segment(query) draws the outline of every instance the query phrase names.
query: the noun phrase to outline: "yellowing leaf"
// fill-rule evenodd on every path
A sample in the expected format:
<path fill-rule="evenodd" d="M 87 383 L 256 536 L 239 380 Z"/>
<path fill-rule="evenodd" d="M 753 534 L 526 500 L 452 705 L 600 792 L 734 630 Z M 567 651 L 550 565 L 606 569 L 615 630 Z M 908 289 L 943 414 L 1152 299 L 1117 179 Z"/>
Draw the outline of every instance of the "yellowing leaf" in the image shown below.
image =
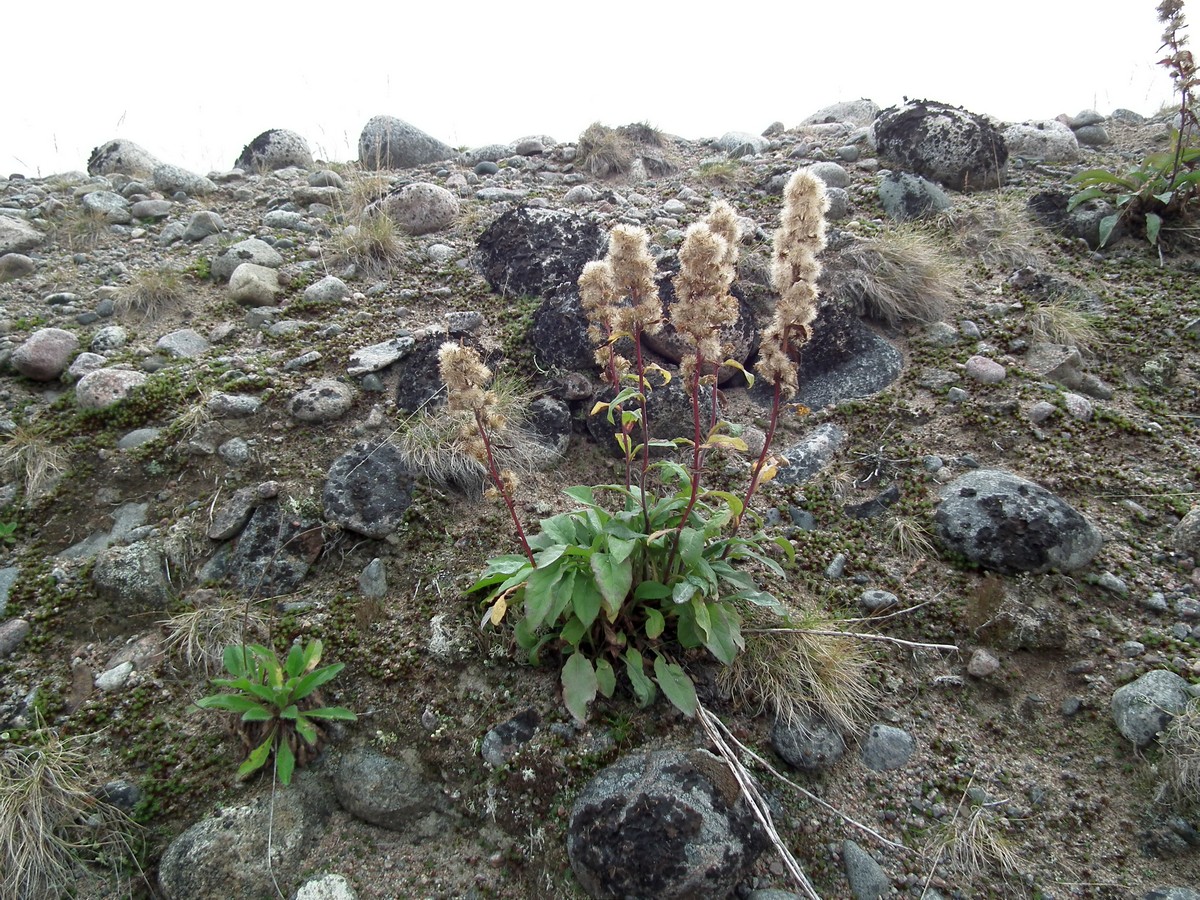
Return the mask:
<path fill-rule="evenodd" d="M 507 609 L 507 603 L 506 598 L 501 596 L 492 607 L 490 617 L 491 623 L 495 626 L 499 626 L 503 619 Z"/>
<path fill-rule="evenodd" d="M 749 448 L 743 439 L 729 435 L 715 434 L 709 437 L 705 446 L 712 447 L 727 447 L 742 452 L 746 452 Z"/>
<path fill-rule="evenodd" d="M 604 410 L 608 409 L 609 403 L 602 401 L 597 401 L 588 415 L 593 416 Z"/>

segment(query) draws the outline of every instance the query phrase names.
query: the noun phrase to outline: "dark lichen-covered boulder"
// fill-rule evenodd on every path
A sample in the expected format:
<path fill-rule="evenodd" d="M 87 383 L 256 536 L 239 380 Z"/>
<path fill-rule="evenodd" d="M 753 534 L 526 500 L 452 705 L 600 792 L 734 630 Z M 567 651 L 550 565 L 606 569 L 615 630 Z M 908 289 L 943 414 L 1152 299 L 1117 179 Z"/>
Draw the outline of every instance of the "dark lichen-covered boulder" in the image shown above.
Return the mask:
<path fill-rule="evenodd" d="M 313 167 L 313 161 L 307 141 L 297 133 L 286 129 L 271 129 L 260 134 L 244 147 L 234 167 L 247 171 L 272 171 L 293 166 L 308 169 Z"/>
<path fill-rule="evenodd" d="M 384 539 L 401 525 L 405 511 L 411 505 L 415 479 L 401 453 L 396 447 L 386 443 L 376 445 L 361 441 L 337 458 L 328 472 L 323 492 L 324 511 L 327 519 L 347 529 L 371 538 Z"/>
<path fill-rule="evenodd" d="M 568 857 L 580 885 L 592 898 L 654 898 L 658 900 L 721 900 L 728 897 L 769 842 L 725 764 L 705 751 L 667 751 L 635 753 L 604 769 L 587 784 L 575 800 L 568 827 Z"/>
<path fill-rule="evenodd" d="M 1018 476 L 999 470 L 979 469 L 960 476 L 940 489 L 941 502 L 935 515 L 937 536 L 948 549 L 983 567 L 1010 574 L 1025 572 L 1039 574 L 1052 570 L 1071 571 L 1086 565 L 1100 549 L 1102 538 L 1095 526 L 1071 506 L 1041 486 Z"/>
<path fill-rule="evenodd" d="M 324 547 L 321 524 L 309 517 L 297 514 L 278 500 L 273 499 L 257 506 L 235 544 L 228 566 L 233 582 L 245 594 L 261 597 L 273 597 L 292 592 L 298 588 Z"/>
<path fill-rule="evenodd" d="M 874 124 L 878 153 L 882 160 L 905 171 L 922 176 L 959 191 L 975 191 L 995 188 L 1004 182 L 1008 157 L 1008 150 L 1002 134 L 987 118 L 958 107 L 933 101 L 915 100 L 883 111 Z"/>
<path fill-rule="evenodd" d="M 534 208 L 518 208 L 501 216 L 485 230 L 478 240 L 484 274 L 493 290 L 507 297 L 532 297 L 547 298 L 574 290 L 586 262 L 602 258 L 608 243 L 599 226 L 585 217 L 562 210 Z"/>

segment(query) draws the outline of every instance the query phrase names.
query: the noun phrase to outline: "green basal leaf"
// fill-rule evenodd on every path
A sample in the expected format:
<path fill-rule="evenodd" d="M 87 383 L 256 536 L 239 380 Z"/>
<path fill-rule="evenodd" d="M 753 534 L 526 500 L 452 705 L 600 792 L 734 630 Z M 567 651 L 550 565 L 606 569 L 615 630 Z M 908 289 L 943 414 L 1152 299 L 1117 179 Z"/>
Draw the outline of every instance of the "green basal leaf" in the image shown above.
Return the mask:
<path fill-rule="evenodd" d="M 1130 188 L 1135 187 L 1129 178 L 1121 176 L 1104 169 L 1093 169 L 1078 173 L 1069 179 L 1069 183 L 1091 185 L 1110 184 Z"/>
<path fill-rule="evenodd" d="M 794 565 L 796 556 L 794 547 L 790 540 L 781 535 L 774 538 L 774 542 L 783 550 L 788 561 L 789 565 Z"/>
<path fill-rule="evenodd" d="M 1119 214 L 1115 214 L 1103 218 L 1099 224 L 1099 245 L 1102 247 L 1106 245 L 1114 230 L 1119 219 Z"/>
<path fill-rule="evenodd" d="M 357 717 L 355 713 L 343 707 L 320 707 L 304 711 L 303 716 L 307 718 L 328 719 L 350 721 L 356 721 Z"/>
<path fill-rule="evenodd" d="M 580 503 L 589 506 L 594 506 L 596 502 L 593 488 L 589 486 L 572 486 L 564 490 L 563 493 Z"/>
<path fill-rule="evenodd" d="M 313 639 L 304 649 L 304 663 L 302 672 L 310 672 L 314 670 L 321 658 L 323 651 L 323 642 L 319 639 Z"/>
<path fill-rule="evenodd" d="M 628 559 L 639 544 L 638 540 L 623 539 L 610 534 L 606 538 L 605 542 L 608 555 L 612 558 L 615 563 L 621 563 Z"/>
<path fill-rule="evenodd" d="M 644 669 L 644 662 L 640 653 L 634 647 L 630 647 L 625 650 L 624 658 L 627 675 L 630 681 L 637 705 L 641 708 L 649 706 L 655 698 L 657 692 L 653 681 L 646 676 Z"/>
<path fill-rule="evenodd" d="M 309 721 L 307 712 L 299 717 L 298 717 L 294 724 L 296 732 L 311 746 L 315 745 L 318 737 L 316 727 Z"/>
<path fill-rule="evenodd" d="M 697 709 L 697 698 L 693 682 L 678 664 L 668 662 L 663 656 L 657 656 L 654 662 L 655 677 L 660 688 L 671 703 L 689 718 L 694 717 Z"/>
<path fill-rule="evenodd" d="M 735 612 L 724 604 L 714 603 L 709 606 L 710 626 L 708 635 L 705 641 L 705 646 L 713 656 L 725 665 L 732 664 L 738 653 L 744 646 L 740 631 L 740 621 Z"/>
<path fill-rule="evenodd" d="M 559 633 L 559 638 L 564 642 L 573 648 L 578 649 L 580 643 L 588 631 L 588 628 L 577 616 L 573 615 Z"/>
<path fill-rule="evenodd" d="M 575 615 L 585 628 L 590 628 L 600 612 L 602 597 L 592 578 L 584 574 L 583 577 L 577 577 L 571 599 L 572 607 Z"/>
<path fill-rule="evenodd" d="M 538 645 L 540 640 L 545 640 L 541 636 L 537 634 L 536 629 L 531 628 L 527 619 L 521 617 L 514 627 L 514 635 L 520 647 L 525 650 L 528 651 Z"/>
<path fill-rule="evenodd" d="M 666 598 L 672 596 L 672 588 L 660 582 L 647 580 L 640 582 L 634 591 L 634 598 L 640 600 L 657 600 Z"/>
<path fill-rule="evenodd" d="M 258 721 L 271 721 L 274 717 L 273 713 L 267 709 L 261 706 L 256 705 L 245 712 L 240 719 L 245 722 Z"/>
<path fill-rule="evenodd" d="M 693 615 L 693 621 L 696 632 L 700 635 L 702 641 L 707 644 L 711 639 L 711 616 L 709 603 L 699 597 L 692 597 L 690 605 Z"/>
<path fill-rule="evenodd" d="M 734 494 L 727 491 L 712 490 L 706 491 L 702 495 L 704 499 L 714 498 L 722 500 L 735 517 L 740 515 L 744 509 L 744 505 L 741 498 Z"/>
<path fill-rule="evenodd" d="M 232 645 L 225 648 L 223 655 L 223 663 L 226 670 L 235 677 L 247 674 L 247 658 L 250 654 L 248 648 L 241 645 Z"/>
<path fill-rule="evenodd" d="M 1147 212 L 1145 217 L 1146 225 L 1146 237 L 1151 245 L 1156 245 L 1162 224 L 1162 217 L 1156 214 Z"/>
<path fill-rule="evenodd" d="M 600 659 L 595 662 L 595 672 L 598 690 L 600 694 L 606 698 L 611 698 L 615 691 L 616 680 L 614 671 L 610 662 L 605 659 Z"/>
<path fill-rule="evenodd" d="M 628 435 L 622 432 L 615 432 L 613 436 L 623 456 L 630 458 L 633 454 L 632 440 Z"/>
<path fill-rule="evenodd" d="M 633 576 L 631 563 L 628 558 L 618 561 L 609 553 L 595 552 L 588 561 L 595 577 L 595 582 L 600 592 L 609 615 L 610 621 L 614 621 L 631 589 Z"/>
<path fill-rule="evenodd" d="M 524 581 L 533 570 L 526 557 L 520 556 L 521 565 L 515 569 L 513 573 L 497 572 L 481 577 L 465 591 L 471 593 L 498 585 L 491 593 L 496 594 L 501 594 Z M 531 540 L 531 546 L 535 543 Z"/>
<path fill-rule="evenodd" d="M 704 549 L 705 541 L 703 533 L 691 527 L 686 527 L 680 530 L 678 537 L 678 548 L 680 557 L 685 566 L 694 567 L 701 562 Z"/>
<path fill-rule="evenodd" d="M 206 697 L 196 701 L 195 706 L 201 709 L 215 709 L 244 714 L 252 710 L 262 710 L 270 719 L 270 712 L 253 699 L 240 694 L 219 694 Z"/>
<path fill-rule="evenodd" d="M 237 774 L 239 778 L 243 778 L 258 770 L 265 764 L 273 746 L 276 734 L 276 729 L 272 729 L 262 743 L 252 751 L 238 769 Z"/>
<path fill-rule="evenodd" d="M 535 569 L 530 575 L 526 583 L 523 608 L 524 616 L 533 630 L 539 629 L 554 603 L 554 588 L 563 576 L 564 568 L 561 562 L 556 562 L 546 569 Z"/>
<path fill-rule="evenodd" d="M 565 705 L 575 719 L 581 724 L 587 721 L 588 706 L 594 699 L 598 689 L 597 679 L 592 663 L 583 654 L 576 652 L 570 656 L 564 665 L 561 674 Z"/>
<path fill-rule="evenodd" d="M 320 686 L 327 683 L 339 674 L 345 667 L 345 663 L 335 663 L 312 672 L 297 681 L 292 690 L 292 699 L 299 700 L 308 696 Z"/>
<path fill-rule="evenodd" d="M 535 567 L 538 569 L 543 569 L 547 568 L 563 556 L 567 549 L 567 543 L 555 543 L 545 548 L 534 554 Z M 571 540 L 569 543 L 575 543 Z"/>
<path fill-rule="evenodd" d="M 646 615 L 645 632 L 647 637 L 651 640 L 657 640 L 661 635 L 665 629 L 665 619 L 662 613 L 658 610 L 651 607 L 645 607 Z"/>
<path fill-rule="evenodd" d="M 577 569 L 572 568 L 566 571 L 561 581 L 553 589 L 554 601 L 545 619 L 546 623 L 552 625 L 560 620 L 562 616 L 572 604 L 576 581 L 579 573 Z M 589 577 L 585 575 L 585 580 Z"/>
<path fill-rule="evenodd" d="M 1165 192 L 1153 195 L 1155 199 L 1165 205 L 1169 204 L 1173 200 L 1175 193 L 1174 189 Z"/>
<path fill-rule="evenodd" d="M 541 528 L 540 534 L 552 539 L 554 545 L 569 545 L 577 543 L 576 528 L 576 522 L 570 513 L 564 513 L 542 520 L 540 524 Z"/>
<path fill-rule="evenodd" d="M 687 603 L 692 599 L 696 592 L 697 588 L 695 584 L 687 580 L 676 582 L 672 589 L 672 601 L 676 604 L 682 605 Z"/>
<path fill-rule="evenodd" d="M 287 741 L 285 740 L 280 742 L 276 755 L 276 773 L 281 784 L 286 785 L 290 785 L 295 765 L 295 757 Z"/>

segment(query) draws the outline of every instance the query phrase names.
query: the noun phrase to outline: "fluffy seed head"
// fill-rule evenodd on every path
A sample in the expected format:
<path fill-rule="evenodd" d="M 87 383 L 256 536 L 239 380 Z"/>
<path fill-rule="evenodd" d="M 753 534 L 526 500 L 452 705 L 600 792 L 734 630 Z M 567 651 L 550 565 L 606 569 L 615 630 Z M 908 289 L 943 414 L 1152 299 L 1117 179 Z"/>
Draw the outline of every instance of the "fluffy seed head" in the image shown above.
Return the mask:
<path fill-rule="evenodd" d="M 655 276 L 656 265 L 648 250 L 648 236 L 644 228 L 620 223 L 611 232 L 607 259 L 613 273 L 616 294 L 619 299 L 628 299 L 628 305 L 622 305 L 617 314 L 620 330 L 633 335 L 640 331 L 654 332 L 659 329 L 662 312 Z"/>

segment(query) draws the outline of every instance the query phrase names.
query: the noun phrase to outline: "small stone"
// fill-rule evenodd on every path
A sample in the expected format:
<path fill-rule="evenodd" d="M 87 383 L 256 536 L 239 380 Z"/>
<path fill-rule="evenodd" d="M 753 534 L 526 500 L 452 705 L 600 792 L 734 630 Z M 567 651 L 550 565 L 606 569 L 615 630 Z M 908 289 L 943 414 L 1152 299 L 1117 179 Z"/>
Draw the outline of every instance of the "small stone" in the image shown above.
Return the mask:
<path fill-rule="evenodd" d="M 55 380 L 66 370 L 72 355 L 77 347 L 80 339 L 74 334 L 59 328 L 44 328 L 36 331 L 12 353 L 9 359 L 11 365 L 18 373 L 34 381 L 45 382 Z"/>
<path fill-rule="evenodd" d="M 365 597 L 375 599 L 385 597 L 388 588 L 385 570 L 382 561 L 378 558 L 373 558 L 360 574 L 358 581 L 360 593 Z"/>
<path fill-rule="evenodd" d="M 970 395 L 966 390 L 958 387 L 953 387 L 948 390 L 947 396 L 948 401 L 954 404 L 959 404 L 969 399 Z"/>
<path fill-rule="evenodd" d="M 915 751 L 915 742 L 911 735 L 901 729 L 878 722 L 872 726 L 862 744 L 861 751 L 863 763 L 869 768 L 875 771 L 886 771 L 898 768 L 904 765 Z"/>
<path fill-rule="evenodd" d="M 872 589 L 862 593 L 858 600 L 859 606 L 869 614 L 892 608 L 899 608 L 899 598 L 894 594 L 885 590 Z"/>
<path fill-rule="evenodd" d="M 340 418 L 348 412 L 353 402 L 355 391 L 350 385 L 333 379 L 322 379 L 297 392 L 292 398 L 289 404 L 289 411 L 294 418 L 302 422 L 317 424 L 333 421 Z"/>
<path fill-rule="evenodd" d="M 192 329 L 182 329 L 162 336 L 155 344 L 156 349 L 160 350 L 170 357 L 182 359 L 193 359 L 203 355 L 211 346 L 207 339 Z"/>
<path fill-rule="evenodd" d="M 210 397 L 207 406 L 210 412 L 215 416 L 222 418 L 246 418 L 254 415 L 261 406 L 261 401 L 257 398 L 249 395 L 239 394 L 216 393 Z"/>
<path fill-rule="evenodd" d="M 1063 398 L 1068 414 L 1073 418 L 1083 421 L 1089 421 L 1093 416 L 1093 406 L 1090 400 L 1078 394 L 1064 392 Z"/>
<path fill-rule="evenodd" d="M 1027 416 L 1030 421 L 1035 424 L 1040 424 L 1046 421 L 1058 413 L 1058 407 L 1051 403 L 1043 400 L 1037 402 L 1031 406 L 1027 412 Z"/>
<path fill-rule="evenodd" d="M 879 900 L 891 891 L 891 881 L 873 857 L 851 840 L 844 840 L 842 849 L 843 862 L 854 900 Z"/>
<path fill-rule="evenodd" d="M 967 376 L 978 382 L 986 384 L 998 384 L 1006 378 L 1006 370 L 1004 366 L 986 357 L 978 356 L 973 356 L 966 362 L 966 372 Z"/>
<path fill-rule="evenodd" d="M 979 647 L 972 654 L 967 667 L 968 674 L 979 679 L 985 678 L 997 672 L 1000 667 L 1000 662 L 992 653 L 985 649 Z"/>
<path fill-rule="evenodd" d="M 1187 619 L 1195 619 L 1200 618 L 1200 601 L 1185 597 L 1181 597 L 1175 601 L 1175 611 L 1181 617 Z"/>
<path fill-rule="evenodd" d="M 247 262 L 241 264 L 232 272 L 229 282 L 230 296 L 237 302 L 245 305 L 258 307 L 274 305 L 277 293 L 280 289 L 277 270 L 269 267 Z"/>
<path fill-rule="evenodd" d="M 123 369 L 105 368 L 88 373 L 75 385 L 76 401 L 82 409 L 105 409 L 122 401 L 137 387 L 145 383 L 149 377 L 144 373 Z"/>
<path fill-rule="evenodd" d="M 327 276 L 306 288 L 304 292 L 304 300 L 320 304 L 334 304 L 350 295 L 350 290 L 342 280 L 333 276 Z"/>
<path fill-rule="evenodd" d="M 250 450 L 247 441 L 239 437 L 235 437 L 223 442 L 217 449 L 218 455 L 227 463 L 231 465 L 241 465 L 249 460 Z"/>
<path fill-rule="evenodd" d="M 1124 597 L 1128 595 L 1129 591 L 1127 584 L 1122 579 L 1110 572 L 1104 572 L 1095 578 L 1095 583 L 1100 587 L 1116 595 Z"/>
<path fill-rule="evenodd" d="M 1168 605 L 1164 594 L 1160 592 L 1154 592 L 1140 600 L 1140 604 L 1146 609 L 1152 612 L 1159 613 L 1164 613 L 1168 611 Z"/>
<path fill-rule="evenodd" d="M 117 666 L 102 673 L 95 678 L 95 685 L 98 690 L 105 691 L 117 690 L 125 685 L 133 671 L 135 665 L 130 661 L 126 661 Z"/>
<path fill-rule="evenodd" d="M 838 553 L 833 559 L 827 567 L 824 573 L 825 577 L 830 580 L 836 580 L 841 579 L 844 575 L 847 558 L 844 553 Z"/>
<path fill-rule="evenodd" d="M 6 658 L 20 645 L 30 632 L 30 625 L 28 621 L 19 618 L 8 620 L 0 625 L 0 659 Z"/>
<path fill-rule="evenodd" d="M 206 210 L 196 212 L 192 215 L 183 232 L 182 239 L 187 242 L 198 242 L 209 236 L 218 234 L 226 230 L 225 223 L 219 214 Z"/>

